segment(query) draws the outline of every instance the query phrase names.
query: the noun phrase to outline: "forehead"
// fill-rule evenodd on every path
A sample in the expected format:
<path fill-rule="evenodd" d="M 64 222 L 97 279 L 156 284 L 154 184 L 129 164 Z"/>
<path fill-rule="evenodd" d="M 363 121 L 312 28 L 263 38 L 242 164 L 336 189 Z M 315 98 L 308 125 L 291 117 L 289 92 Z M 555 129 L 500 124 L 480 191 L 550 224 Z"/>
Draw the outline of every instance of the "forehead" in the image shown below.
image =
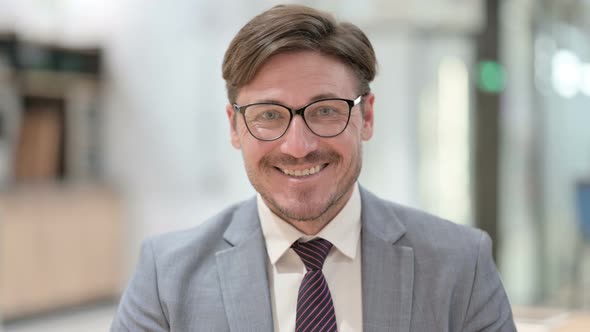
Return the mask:
<path fill-rule="evenodd" d="M 295 106 L 302 105 L 314 100 L 318 96 L 331 96 L 352 99 L 356 97 L 358 81 L 352 69 L 337 58 L 312 51 L 301 51 L 279 54 L 272 57 L 260 67 L 253 80 L 241 88 L 237 98 L 238 104 L 244 104 L 270 100 L 278 101 L 287 105 Z"/>

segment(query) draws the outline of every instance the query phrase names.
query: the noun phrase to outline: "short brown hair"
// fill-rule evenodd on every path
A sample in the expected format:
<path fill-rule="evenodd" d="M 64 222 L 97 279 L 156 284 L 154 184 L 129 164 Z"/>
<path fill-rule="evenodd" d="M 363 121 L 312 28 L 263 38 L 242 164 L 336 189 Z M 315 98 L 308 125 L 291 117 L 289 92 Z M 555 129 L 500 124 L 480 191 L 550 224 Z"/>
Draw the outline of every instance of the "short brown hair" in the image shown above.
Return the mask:
<path fill-rule="evenodd" d="M 309 7 L 298 5 L 278 5 L 258 15 L 248 22 L 237 34 L 231 42 L 225 54 L 222 67 L 223 77 L 226 82 L 229 101 L 235 102 L 239 89 L 250 82 L 260 68 L 270 57 L 282 53 L 306 50 L 312 50 L 338 58 L 353 69 L 359 81 L 359 93 L 365 94 L 370 91 L 369 83 L 373 80 L 376 74 L 376 58 L 372 45 L 364 33 L 356 26 L 350 23 L 336 21 L 332 15 Z"/>

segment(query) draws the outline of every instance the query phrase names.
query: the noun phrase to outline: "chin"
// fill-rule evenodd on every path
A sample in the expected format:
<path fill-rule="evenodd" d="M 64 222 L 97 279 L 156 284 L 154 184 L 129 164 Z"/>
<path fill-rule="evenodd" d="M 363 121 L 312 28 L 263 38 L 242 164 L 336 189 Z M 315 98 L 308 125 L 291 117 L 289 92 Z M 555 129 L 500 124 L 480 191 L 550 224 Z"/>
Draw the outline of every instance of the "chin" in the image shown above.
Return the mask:
<path fill-rule="evenodd" d="M 290 209 L 281 209 L 281 215 L 278 215 L 283 219 L 301 222 L 307 222 L 314 221 L 320 219 L 323 214 L 323 210 L 312 210 Z"/>
<path fill-rule="evenodd" d="M 281 218 L 298 221 L 312 221 L 321 218 L 326 212 L 332 204 L 327 198 L 326 196 L 321 197 L 318 199 L 308 196 L 304 198 L 298 197 L 290 197 L 286 199 L 273 199 L 269 200 L 274 207 L 274 210 L 278 210 L 277 213 Z"/>

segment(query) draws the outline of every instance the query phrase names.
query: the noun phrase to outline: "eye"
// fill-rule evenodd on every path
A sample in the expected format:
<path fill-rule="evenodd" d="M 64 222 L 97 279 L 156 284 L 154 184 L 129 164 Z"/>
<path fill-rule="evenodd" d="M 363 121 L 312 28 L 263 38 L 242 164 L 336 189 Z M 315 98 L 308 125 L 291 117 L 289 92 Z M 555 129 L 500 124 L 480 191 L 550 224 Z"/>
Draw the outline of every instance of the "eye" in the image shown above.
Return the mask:
<path fill-rule="evenodd" d="M 334 114 L 335 112 L 335 110 L 331 108 L 326 107 L 322 107 L 324 108 L 321 108 L 316 111 L 319 116 L 329 116 Z"/>
<path fill-rule="evenodd" d="M 260 119 L 265 120 L 275 120 L 279 118 L 280 116 L 279 112 L 272 110 L 267 110 L 260 114 Z"/>

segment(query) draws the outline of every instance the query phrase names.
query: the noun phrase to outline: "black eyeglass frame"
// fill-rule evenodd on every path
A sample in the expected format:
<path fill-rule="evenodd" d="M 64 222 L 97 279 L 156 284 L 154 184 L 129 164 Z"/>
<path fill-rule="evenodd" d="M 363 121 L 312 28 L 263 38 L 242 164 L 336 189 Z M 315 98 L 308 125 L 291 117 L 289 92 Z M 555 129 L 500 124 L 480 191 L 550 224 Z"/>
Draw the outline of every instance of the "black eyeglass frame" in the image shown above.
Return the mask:
<path fill-rule="evenodd" d="M 353 100 L 342 98 L 326 98 L 313 101 L 298 109 L 294 109 L 279 103 L 266 102 L 249 104 L 240 106 L 236 104 L 232 105 L 235 112 L 241 113 L 244 118 L 244 122 L 250 134 L 255 138 L 261 141 L 272 141 L 280 139 L 288 130 L 294 116 L 296 115 L 300 115 L 309 130 L 314 134 L 320 137 L 327 138 L 336 137 L 346 130 L 348 126 L 353 107 L 361 103 L 363 98 L 367 94 L 362 94 Z M 286 109 L 290 112 L 290 116 L 289 121 L 283 133 L 275 138 L 269 139 L 262 139 L 253 134 L 249 127 L 247 122 L 245 119 L 245 112 L 248 107 L 257 105 L 273 105 L 280 106 Z M 304 115 L 304 111 L 310 106 L 316 103 L 325 101 L 343 101 L 347 103 L 349 107 L 348 115 L 346 123 L 342 130 L 336 134 L 326 136 L 317 134 L 309 125 Z"/>

